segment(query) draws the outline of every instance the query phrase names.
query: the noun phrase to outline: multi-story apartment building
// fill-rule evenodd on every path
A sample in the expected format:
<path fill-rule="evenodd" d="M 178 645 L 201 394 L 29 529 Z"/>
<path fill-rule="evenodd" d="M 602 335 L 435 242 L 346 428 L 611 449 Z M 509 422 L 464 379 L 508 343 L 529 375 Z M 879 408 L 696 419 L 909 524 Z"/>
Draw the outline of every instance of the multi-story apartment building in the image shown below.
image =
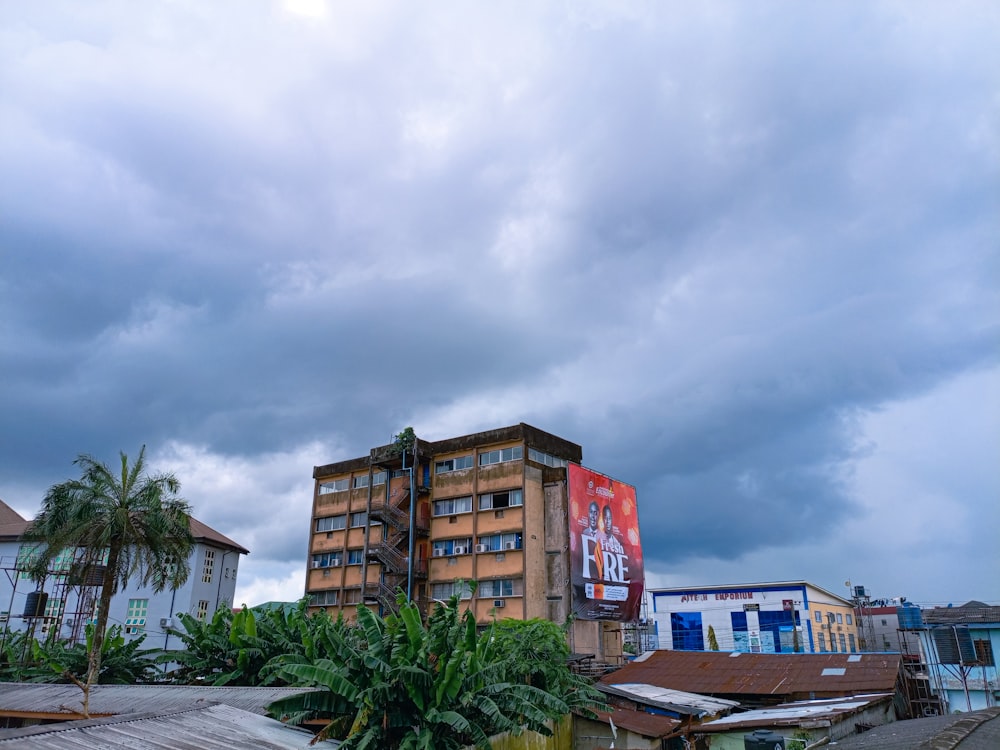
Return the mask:
<path fill-rule="evenodd" d="M 688 650 L 713 650 L 776 653 L 807 652 L 858 652 L 860 643 L 858 625 L 851 601 L 805 581 L 788 581 L 769 583 L 731 584 L 651 590 L 653 606 L 652 618 L 655 623 L 661 649 Z"/>
<path fill-rule="evenodd" d="M 635 619 L 642 590 L 642 569 L 634 488 L 581 467 L 581 446 L 523 423 L 513 426 L 432 442 L 417 439 L 373 448 L 368 455 L 313 468 L 315 485 L 306 590 L 313 605 L 352 619 L 360 602 L 384 611 L 394 609 L 400 592 L 424 609 L 457 593 L 482 624 L 496 618 L 543 618 L 562 624 L 575 615 L 570 634 L 571 649 L 609 661 L 621 657 L 621 622 Z"/>
<path fill-rule="evenodd" d="M 29 522 L 0 500 L 0 631 L 32 630 L 38 638 L 56 633 L 58 638 L 74 642 L 83 641 L 86 623 L 93 620 L 95 607 L 100 595 L 100 581 L 93 576 L 81 576 L 76 562 L 85 551 L 68 550 L 54 560 L 44 581 L 34 582 L 27 571 L 33 547 L 20 541 Z M 120 624 L 127 639 L 147 635 L 146 647 L 168 649 L 184 647 L 178 638 L 167 633 L 166 626 L 181 627 L 174 618 L 181 611 L 200 619 L 211 616 L 219 606 L 232 606 L 241 554 L 250 554 L 247 549 L 193 517 L 190 526 L 195 542 L 189 558 L 190 574 L 185 584 L 175 591 L 156 592 L 134 582 L 113 597 L 110 604 L 109 625 Z"/>

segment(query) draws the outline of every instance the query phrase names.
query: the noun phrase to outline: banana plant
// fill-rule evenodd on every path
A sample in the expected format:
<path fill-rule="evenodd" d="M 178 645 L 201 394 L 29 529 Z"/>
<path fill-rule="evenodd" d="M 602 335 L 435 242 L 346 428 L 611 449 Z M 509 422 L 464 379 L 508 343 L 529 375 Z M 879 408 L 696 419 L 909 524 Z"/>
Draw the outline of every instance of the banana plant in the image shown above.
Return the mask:
<path fill-rule="evenodd" d="M 321 690 L 281 699 L 270 706 L 271 714 L 295 723 L 310 715 L 325 715 L 331 721 L 318 736 L 342 738 L 344 750 L 403 748 L 407 750 L 455 750 L 470 745 L 489 749 L 489 736 L 503 732 L 517 734 L 527 728 L 549 735 L 546 721 L 568 713 L 568 705 L 559 697 L 525 682 L 506 679 L 505 655 L 494 642 L 491 628 L 479 635 L 472 612 L 460 612 L 461 605 L 457 596 L 438 609 L 424 625 L 418 607 L 400 596 L 398 613 L 382 617 L 363 606 L 358 608 L 357 627 L 330 632 L 333 655 L 310 664 L 294 664 L 284 667 L 289 681 L 317 687 Z"/>

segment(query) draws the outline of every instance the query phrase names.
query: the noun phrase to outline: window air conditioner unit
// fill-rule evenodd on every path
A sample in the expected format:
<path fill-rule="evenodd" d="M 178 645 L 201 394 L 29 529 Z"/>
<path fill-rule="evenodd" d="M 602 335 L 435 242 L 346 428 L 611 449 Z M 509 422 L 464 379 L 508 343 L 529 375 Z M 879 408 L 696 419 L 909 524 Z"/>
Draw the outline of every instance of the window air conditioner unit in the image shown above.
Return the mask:
<path fill-rule="evenodd" d="M 329 567 L 339 567 L 342 563 L 338 560 L 334 560 L 329 563 Z"/>
<path fill-rule="evenodd" d="M 312 562 L 312 566 L 314 569 L 317 568 L 321 567 L 321 561 L 319 560 L 313 560 Z"/>
<path fill-rule="evenodd" d="M 494 608 L 501 608 L 505 607 L 505 600 L 503 599 L 495 599 L 493 603 Z"/>
<path fill-rule="evenodd" d="M 516 542 L 510 541 L 504 543 L 504 549 L 507 550 L 512 550 L 516 549 Z"/>
<path fill-rule="evenodd" d="M 173 628 L 173 619 L 170 617 L 164 617 L 160 619 L 160 628 Z"/>
<path fill-rule="evenodd" d="M 455 546 L 452 554 L 459 555 L 467 554 L 467 548 L 464 546 Z"/>
<path fill-rule="evenodd" d="M 435 548 L 432 553 L 434 557 L 441 557 L 445 555 L 446 550 L 443 548 Z"/>
<path fill-rule="evenodd" d="M 477 544 L 474 550 L 478 553 L 483 553 L 488 551 L 488 545 L 482 544 Z"/>

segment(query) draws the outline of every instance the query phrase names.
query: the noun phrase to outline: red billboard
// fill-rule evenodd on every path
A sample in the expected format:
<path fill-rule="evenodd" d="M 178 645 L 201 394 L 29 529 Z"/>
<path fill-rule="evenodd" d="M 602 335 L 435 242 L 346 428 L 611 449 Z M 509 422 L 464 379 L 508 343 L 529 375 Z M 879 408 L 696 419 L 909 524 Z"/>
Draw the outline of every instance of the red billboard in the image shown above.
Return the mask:
<path fill-rule="evenodd" d="M 569 529 L 573 612 L 580 619 L 593 620 L 635 621 L 639 619 L 644 579 L 635 488 L 570 462 L 568 466 Z"/>

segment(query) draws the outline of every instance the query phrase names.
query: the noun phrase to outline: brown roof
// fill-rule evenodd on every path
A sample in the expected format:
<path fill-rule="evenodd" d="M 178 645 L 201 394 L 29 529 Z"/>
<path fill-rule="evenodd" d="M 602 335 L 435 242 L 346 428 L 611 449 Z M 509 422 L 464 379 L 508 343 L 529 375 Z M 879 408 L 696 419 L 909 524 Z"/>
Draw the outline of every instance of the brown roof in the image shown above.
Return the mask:
<path fill-rule="evenodd" d="M 801 696 L 828 697 L 894 691 L 900 666 L 900 655 L 888 653 L 868 654 L 767 654 L 658 650 L 649 653 L 601 679 L 601 684 L 642 683 L 707 695 L 772 697 Z"/>
<path fill-rule="evenodd" d="M 19 538 L 24 532 L 28 524 L 27 520 L 0 499 L 0 538 L 15 539 Z"/>
<path fill-rule="evenodd" d="M 608 724 L 609 717 L 613 720 L 616 727 L 651 738 L 660 738 L 672 733 L 681 724 L 679 720 L 660 715 L 656 715 L 641 711 L 616 707 L 612 707 L 611 712 L 595 710 L 599 722 Z"/>
<path fill-rule="evenodd" d="M 30 523 L 0 499 L 0 539 L 18 539 L 23 535 Z M 227 547 L 245 554 L 249 554 L 249 550 L 195 518 L 191 517 L 190 522 L 191 532 L 195 539 L 213 542 L 223 547 Z"/>
<path fill-rule="evenodd" d="M 193 517 L 191 517 L 190 522 L 191 534 L 197 539 L 206 540 L 217 544 L 224 547 L 228 547 L 244 554 L 250 554 L 249 550 L 242 546 Z"/>

